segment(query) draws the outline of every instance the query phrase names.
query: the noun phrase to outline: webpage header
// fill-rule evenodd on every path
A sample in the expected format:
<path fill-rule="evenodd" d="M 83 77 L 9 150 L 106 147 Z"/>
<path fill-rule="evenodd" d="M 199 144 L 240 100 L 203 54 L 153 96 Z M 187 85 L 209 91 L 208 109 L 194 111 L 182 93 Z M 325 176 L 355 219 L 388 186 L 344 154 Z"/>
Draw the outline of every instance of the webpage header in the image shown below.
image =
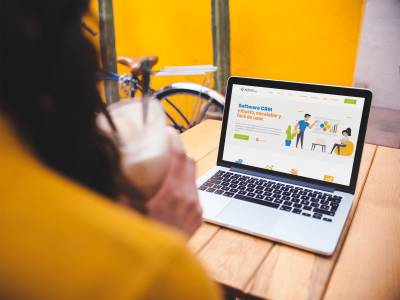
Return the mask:
<path fill-rule="evenodd" d="M 234 84 L 232 88 L 232 94 L 243 95 L 247 97 L 251 97 L 253 96 L 257 97 L 270 98 L 295 101 L 338 106 L 346 107 L 351 108 L 356 108 L 363 109 L 365 99 L 364 98 L 334 95 L 297 91 L 279 89 L 258 87 L 242 85 L 238 85 Z"/>

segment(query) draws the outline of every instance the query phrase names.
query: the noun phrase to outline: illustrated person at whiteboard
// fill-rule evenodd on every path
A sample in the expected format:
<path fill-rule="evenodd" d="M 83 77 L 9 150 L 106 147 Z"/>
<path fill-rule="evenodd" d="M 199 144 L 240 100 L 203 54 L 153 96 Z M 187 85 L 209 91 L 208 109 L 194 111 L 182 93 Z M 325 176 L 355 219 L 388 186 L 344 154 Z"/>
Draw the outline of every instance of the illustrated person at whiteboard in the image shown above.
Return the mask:
<path fill-rule="evenodd" d="M 334 144 L 333 148 L 332 149 L 330 155 L 334 150 L 336 147 L 338 151 L 338 155 L 340 155 L 340 148 L 342 147 L 346 147 L 347 144 L 349 140 L 349 136 L 351 136 L 351 130 L 350 128 L 346 128 L 348 129 L 342 131 L 344 138 L 340 140 L 341 144 Z"/>
<path fill-rule="evenodd" d="M 305 114 L 304 119 L 304 120 L 299 121 L 295 126 L 293 132 L 297 134 L 296 147 L 297 149 L 298 147 L 299 140 L 301 140 L 301 149 L 303 149 L 304 133 L 304 132 L 308 126 L 309 129 L 312 129 L 313 127 L 317 122 L 316 120 L 311 126 L 308 122 L 311 116 L 310 114 Z"/>

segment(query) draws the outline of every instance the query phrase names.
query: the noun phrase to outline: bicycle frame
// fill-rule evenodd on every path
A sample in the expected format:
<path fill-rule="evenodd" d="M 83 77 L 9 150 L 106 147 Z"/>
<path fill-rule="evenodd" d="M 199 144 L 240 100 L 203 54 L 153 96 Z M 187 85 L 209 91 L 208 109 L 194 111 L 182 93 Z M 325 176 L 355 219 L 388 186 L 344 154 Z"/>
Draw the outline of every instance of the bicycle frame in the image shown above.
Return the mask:
<path fill-rule="evenodd" d="M 193 86 L 189 87 L 190 90 L 194 90 L 198 92 L 196 103 L 189 122 L 180 109 L 179 109 L 167 98 L 164 99 L 169 105 L 175 109 L 190 128 L 198 124 L 203 118 L 207 110 L 211 104 L 211 99 L 216 98 L 218 102 L 224 106 L 224 97 L 215 91 L 208 88 L 214 73 L 218 68 L 212 65 L 201 65 L 199 66 L 186 66 L 166 67 L 156 71 L 152 71 L 152 76 L 169 76 L 192 75 L 203 75 L 204 79 L 201 88 L 196 90 Z M 137 90 L 142 91 L 138 77 L 130 75 L 120 75 L 101 69 L 98 72 L 99 77 L 104 80 L 109 80 L 118 81 L 120 88 L 127 97 L 134 97 Z M 204 92 L 210 96 L 210 101 L 199 118 L 200 109 L 197 109 L 199 105 L 200 95 Z M 176 121 L 163 109 L 168 119 L 174 124 L 174 128 L 178 130 L 182 133 L 184 128 L 176 123 Z M 82 27 L 95 37 L 97 33 L 81 20 Z M 151 95 L 155 95 L 156 91 L 150 88 Z M 206 72 L 210 72 L 210 75 L 206 85 L 207 76 Z M 196 117 L 193 114 L 197 111 Z M 195 122 L 196 118 L 200 121 Z M 187 85 L 191 83 L 183 83 Z"/>
<path fill-rule="evenodd" d="M 193 89 L 193 86 L 189 86 L 190 90 L 198 92 L 198 95 L 196 101 L 190 120 L 187 119 L 179 108 L 174 105 L 168 98 L 163 99 L 169 105 L 179 114 L 187 125 L 188 129 L 198 124 L 200 120 L 202 120 L 208 108 L 211 104 L 211 98 L 215 98 L 210 96 L 210 101 L 201 115 L 200 112 L 200 96 L 206 92 L 213 91 L 208 87 L 214 74 L 213 73 L 219 68 L 211 65 L 206 65 L 202 66 L 192 66 L 170 67 L 166 67 L 156 71 L 152 71 L 151 76 L 171 76 L 194 75 L 203 75 L 204 77 L 203 82 L 200 89 Z M 118 81 L 121 90 L 122 90 L 126 97 L 134 97 L 137 90 L 141 90 L 139 77 L 129 75 L 120 75 L 101 69 L 98 72 L 100 78 L 104 80 L 109 80 Z M 169 113 L 164 108 L 165 115 L 173 124 L 174 128 L 178 130 L 182 133 L 185 128 L 184 126 L 179 126 Z M 158 92 L 155 90 L 150 88 L 151 95 L 153 96 Z M 218 99 L 223 96 L 214 91 Z M 207 72 L 210 72 L 211 76 L 207 76 Z M 220 103 L 225 101 L 219 99 Z M 165 91 L 165 87 L 161 90 Z M 198 86 L 200 85 L 194 84 Z"/>

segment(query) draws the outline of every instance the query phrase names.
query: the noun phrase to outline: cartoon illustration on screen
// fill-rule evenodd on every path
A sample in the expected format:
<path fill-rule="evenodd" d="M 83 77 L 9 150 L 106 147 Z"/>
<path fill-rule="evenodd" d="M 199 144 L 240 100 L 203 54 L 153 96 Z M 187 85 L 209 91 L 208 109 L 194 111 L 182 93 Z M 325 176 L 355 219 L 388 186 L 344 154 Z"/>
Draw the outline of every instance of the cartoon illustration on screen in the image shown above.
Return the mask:
<path fill-rule="evenodd" d="M 335 143 L 330 153 L 331 154 L 332 154 L 334 150 L 336 154 L 339 155 L 345 156 L 349 156 L 353 153 L 354 149 L 354 144 L 351 142 L 349 137 L 351 136 L 351 128 L 348 128 L 342 131 L 342 135 L 344 136 L 340 141 L 340 143 Z M 342 154 L 341 152 L 342 150 Z"/>
<path fill-rule="evenodd" d="M 306 113 L 303 120 L 298 121 L 298 122 L 295 126 L 293 133 L 297 133 L 296 148 L 298 148 L 298 144 L 300 140 L 301 142 L 301 149 L 303 149 L 304 133 L 307 128 L 312 129 L 317 122 L 316 120 L 311 126 L 308 122 L 311 116 L 311 115 Z"/>
<path fill-rule="evenodd" d="M 291 126 L 289 125 L 286 131 L 286 135 L 287 135 L 285 142 L 286 147 L 287 146 L 290 146 L 291 144 L 292 139 L 296 136 L 296 133 L 291 133 Z"/>
<path fill-rule="evenodd" d="M 336 120 L 320 117 L 315 117 L 316 122 L 317 122 L 315 127 L 313 131 L 313 133 L 323 134 L 326 135 L 337 136 L 337 134 L 341 131 L 338 131 L 340 120 Z"/>

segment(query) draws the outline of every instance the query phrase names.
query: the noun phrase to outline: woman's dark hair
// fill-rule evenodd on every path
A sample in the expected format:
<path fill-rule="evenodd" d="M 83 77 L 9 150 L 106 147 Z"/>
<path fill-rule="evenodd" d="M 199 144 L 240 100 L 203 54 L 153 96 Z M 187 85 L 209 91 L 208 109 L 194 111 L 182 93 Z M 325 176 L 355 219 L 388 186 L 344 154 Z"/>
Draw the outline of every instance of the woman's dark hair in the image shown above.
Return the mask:
<path fill-rule="evenodd" d="M 95 122 L 95 110 L 105 111 L 105 107 L 96 87 L 97 80 L 95 75 L 98 68 L 98 56 L 93 46 L 83 35 L 80 20 L 88 8 L 89 1 L 1 1 L 1 76 L 0 91 L 1 97 L 0 108 L 12 121 L 21 136 L 41 160 L 49 166 L 88 187 L 116 201 L 121 196 L 125 196 L 138 211 L 145 212 L 145 206 L 136 188 L 131 185 L 120 169 L 120 156 L 118 150 L 111 140 L 101 133 Z"/>
<path fill-rule="evenodd" d="M 351 136 L 351 128 L 348 128 L 344 130 L 343 129 L 342 134 L 345 132 L 349 135 L 347 136 Z"/>

